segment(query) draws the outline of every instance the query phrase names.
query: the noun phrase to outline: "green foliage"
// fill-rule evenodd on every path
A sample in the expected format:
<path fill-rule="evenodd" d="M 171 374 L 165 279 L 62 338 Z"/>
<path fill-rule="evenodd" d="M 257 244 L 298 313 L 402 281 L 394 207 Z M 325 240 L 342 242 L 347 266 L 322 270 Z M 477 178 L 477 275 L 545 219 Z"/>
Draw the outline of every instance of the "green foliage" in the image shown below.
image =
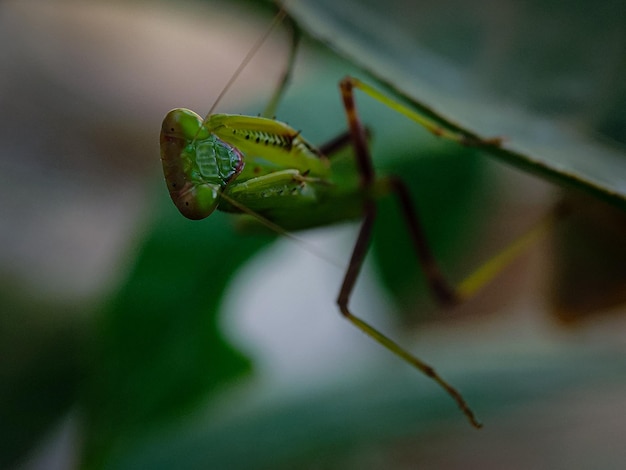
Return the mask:
<path fill-rule="evenodd" d="M 462 453 L 454 444 L 471 432 L 447 396 L 411 371 L 406 377 L 371 366 L 368 379 L 262 403 L 230 403 L 224 414 L 198 418 L 198 410 L 209 405 L 220 391 L 251 372 L 254 362 L 232 347 L 222 335 L 218 316 L 225 290 L 240 267 L 275 237 L 237 233 L 230 217 L 219 213 L 200 223 L 183 219 L 167 198 L 167 191 L 159 176 L 154 192 L 154 209 L 128 258 L 128 273 L 99 310 L 91 329 L 76 322 L 44 322 L 39 336 L 40 318 L 57 318 L 55 305 L 28 306 L 26 299 L 2 298 L 1 357 L 16 359 L 2 363 L 0 466 L 14 463 L 57 420 L 74 407 L 78 407 L 84 446 L 82 456 L 85 468 L 305 468 L 319 462 L 326 468 L 360 467 L 357 456 L 380 451 L 386 464 L 393 456 L 397 439 L 416 452 L 425 452 L 434 438 Z M 462 87 L 458 90 L 431 88 L 432 82 L 459 83 L 455 69 L 429 67 L 438 61 L 411 59 L 412 42 L 393 54 L 383 47 L 389 61 L 353 56 L 354 60 L 385 80 L 389 88 L 433 104 L 488 136 L 504 134 L 512 143 L 496 156 L 539 175 L 589 189 L 591 193 L 623 204 L 623 154 L 604 151 L 578 134 L 571 140 L 548 124 L 545 142 L 535 139 L 544 129 L 541 121 L 518 111 L 492 113 L 482 100 Z M 469 251 L 468 235 L 483 218 L 478 206 L 484 201 L 485 159 L 474 151 L 439 142 L 399 116 L 359 95 L 357 99 L 365 123 L 372 128 L 374 161 L 382 173 L 400 174 L 407 180 L 436 250 L 446 267 L 455 267 L 457 255 Z M 526 423 L 533 435 L 539 415 L 559 405 L 563 396 L 585 392 L 591 383 L 623 391 L 623 354 L 591 353 L 586 360 L 572 353 L 576 348 L 547 352 L 532 344 L 521 347 L 526 363 L 516 355 L 504 365 L 488 360 L 499 356 L 499 349 L 483 355 L 455 345 L 442 345 L 433 355 L 453 350 L 455 359 L 438 361 L 444 375 L 462 389 L 485 422 Z M 356 71 L 344 61 L 326 57 L 294 80 L 298 88 L 289 93 L 277 116 L 302 130 L 307 139 L 320 144 L 346 128 L 336 83 L 342 75 Z M 408 310 L 416 300 L 415 280 L 421 276 L 393 199 L 381 202 L 374 249 L 379 274 L 401 309 Z M 456 33 L 434 28 L 428 45 L 439 45 L 439 52 L 475 65 L 478 52 L 467 44 L 486 38 L 479 26 L 456 23 Z M 607 99 L 611 108 L 592 124 L 594 129 L 609 129 L 613 138 L 624 138 L 623 90 L 621 81 Z M 571 48 L 561 61 L 548 63 L 568 74 L 588 69 Z M 394 33 L 380 26 L 365 40 L 372 54 Z M 327 23 L 337 39 L 351 30 L 344 16 Z M 552 97 L 539 112 L 555 113 L 555 105 L 570 102 L 543 91 L 533 97 Z M 19 358 L 16 343 L 28 337 L 34 346 Z M 533 158 L 535 149 L 549 150 L 550 157 L 537 163 Z M 559 158 L 574 149 L 575 160 L 565 160 L 565 171 Z M 515 69 L 506 69 L 504 84 L 515 79 Z M 510 65 L 526 52 L 522 40 Z M 593 39 L 582 27 L 575 31 L 580 38 Z M 533 130 L 530 136 L 516 133 L 527 126 Z M 563 419 L 559 430 L 568 431 L 570 423 Z M 508 104 L 502 95 L 492 100 Z M 351 10 L 357 20 L 363 11 Z M 38 318 L 31 322 L 30 308 Z M 449 423 L 460 422 L 460 431 Z"/>
<path fill-rule="evenodd" d="M 112 449 L 124 448 L 155 428 L 182 419 L 219 387 L 250 370 L 249 362 L 225 341 L 220 330 L 217 315 L 223 293 L 233 273 L 250 255 L 268 242 L 269 238 L 252 237 L 243 244 L 226 217 L 218 217 L 199 224 L 184 219 L 175 210 L 171 202 L 161 194 L 155 215 L 134 257 L 135 261 L 126 281 L 100 314 L 94 337 L 95 342 L 82 404 L 86 426 L 85 457 L 87 466 L 105 459 Z"/>
<path fill-rule="evenodd" d="M 0 304 L 2 308 L 0 321 L 0 467 L 9 468 L 30 449 L 34 443 L 57 422 L 77 400 L 80 380 L 85 370 L 85 365 L 83 356 L 86 328 L 77 321 L 73 309 L 67 306 L 55 305 L 51 302 L 41 303 L 33 300 L 32 296 L 23 293 L 14 288 L 0 292 Z"/>
<path fill-rule="evenodd" d="M 619 0 L 604 2 L 601 8 L 593 1 L 582 1 L 566 8 L 558 2 L 514 5 L 507 2 L 492 6 L 454 2 L 433 2 L 405 7 L 402 0 L 389 3 L 367 1 L 359 3 L 303 0 L 286 6 L 299 25 L 311 35 L 375 77 L 395 94 L 402 96 L 416 108 L 427 112 L 430 106 L 453 120 L 452 126 L 468 129 L 485 137 L 505 136 L 504 146 L 486 150 L 501 160 L 544 178 L 571 188 L 578 188 L 621 207 L 626 207 L 625 185 L 626 159 L 620 150 L 603 145 L 575 129 L 561 126 L 561 121 L 573 121 L 592 130 L 600 129 L 611 132 L 610 138 L 620 139 L 623 133 L 615 128 L 615 121 L 626 122 L 623 105 L 624 81 L 617 79 L 626 66 L 623 48 L 624 6 Z M 433 50 L 447 56 L 443 60 Z"/>

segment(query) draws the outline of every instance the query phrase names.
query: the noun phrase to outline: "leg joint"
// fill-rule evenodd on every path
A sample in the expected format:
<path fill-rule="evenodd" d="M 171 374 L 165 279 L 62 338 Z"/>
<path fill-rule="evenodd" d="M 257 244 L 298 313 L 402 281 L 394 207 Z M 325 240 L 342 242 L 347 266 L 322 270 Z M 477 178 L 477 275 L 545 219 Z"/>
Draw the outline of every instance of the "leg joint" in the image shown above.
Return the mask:
<path fill-rule="evenodd" d="M 350 76 L 345 76 L 340 82 L 340 88 L 345 92 L 349 92 L 354 88 L 355 82 L 354 78 Z"/>

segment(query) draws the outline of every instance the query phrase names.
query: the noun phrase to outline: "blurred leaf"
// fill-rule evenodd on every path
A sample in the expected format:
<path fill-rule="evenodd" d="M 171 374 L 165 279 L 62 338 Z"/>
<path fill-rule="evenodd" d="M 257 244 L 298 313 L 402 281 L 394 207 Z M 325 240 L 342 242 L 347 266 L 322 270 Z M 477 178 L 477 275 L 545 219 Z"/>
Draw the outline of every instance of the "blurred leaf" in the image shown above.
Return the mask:
<path fill-rule="evenodd" d="M 454 145 L 423 145 L 415 148 L 398 146 L 394 149 L 399 160 L 389 167 L 388 173 L 402 176 L 404 180 L 411 183 L 411 195 L 434 254 L 447 275 L 457 274 L 457 267 L 470 250 L 478 231 L 488 218 L 483 217 L 485 195 L 488 189 L 485 183 L 493 176 L 487 169 L 485 160 L 474 149 L 464 149 Z M 426 286 L 423 270 L 419 263 L 404 220 L 394 198 L 390 197 L 379 202 L 373 253 L 385 287 L 393 294 L 400 312 L 408 313 L 413 321 L 417 320 L 416 315 L 436 315 L 441 312 L 437 309 L 415 308 L 415 302 L 430 296 Z"/>
<path fill-rule="evenodd" d="M 240 469 L 337 468 L 415 468 L 415 462 L 432 459 L 430 469 L 445 456 L 463 455 L 461 467 L 500 468 L 504 462 L 535 462 L 549 456 L 557 462 L 573 460 L 573 468 L 586 468 L 584 463 L 574 463 L 581 452 L 609 462 L 624 456 L 623 446 L 614 444 L 608 453 L 601 447 L 588 446 L 589 423 L 577 418 L 583 410 L 598 409 L 588 397 L 606 390 L 617 394 L 624 388 L 624 358 L 607 352 L 576 353 L 570 347 L 556 351 L 521 354 L 505 366 L 494 357 L 472 354 L 473 366 L 464 361 L 451 367 L 455 372 L 447 374 L 454 383 L 459 385 L 487 425 L 479 431 L 470 428 L 449 398 L 434 386 L 415 380 L 414 375 L 371 369 L 368 378 L 323 390 L 243 404 L 225 415 L 209 421 L 199 422 L 157 437 L 138 450 L 113 462 L 110 468 L 119 470 L 139 468 L 162 469 L 176 468 L 185 469 L 216 468 Z M 534 442 L 538 431 L 550 433 L 550 454 L 528 452 L 528 444 Z M 514 453 L 506 453 L 506 447 L 501 447 L 509 437 L 519 444 Z M 493 459 L 501 465 L 477 465 Z M 573 434 L 577 436 L 576 444 L 566 445 Z M 520 467 L 533 468 L 537 465 L 528 464 Z M 605 410 L 602 417 L 613 412 Z M 397 452 L 406 446 L 404 454 Z"/>
<path fill-rule="evenodd" d="M 85 364 L 81 352 L 84 347 L 86 330 L 71 307 L 56 305 L 51 301 L 34 300 L 32 294 L 21 293 L 19 288 L 13 288 L 11 292 L 3 290 L 0 294 L 0 303 L 2 310 L 0 317 L 0 467 L 9 468 L 29 450 L 35 442 L 41 440 L 46 431 L 67 413 L 77 398 L 77 389 L 84 372 Z"/>
<path fill-rule="evenodd" d="M 249 237 L 243 244 L 226 217 L 216 217 L 203 223 L 193 223 L 179 215 L 169 200 L 165 201 L 167 191 L 161 191 L 158 209 L 137 254 L 129 254 L 136 260 L 127 280 L 101 314 L 96 333 L 96 344 L 83 402 L 86 426 L 85 465 L 98 467 L 110 453 L 123 449 L 160 427 L 179 421 L 213 391 L 249 370 L 249 363 L 224 340 L 216 318 L 223 292 L 234 272 L 251 254 L 272 238 Z"/>
<path fill-rule="evenodd" d="M 565 7 L 558 2 L 529 4 L 477 2 L 465 3 L 455 1 L 441 2 L 342 2 L 302 0 L 288 3 L 286 8 L 306 31 L 367 71 L 395 94 L 411 103 L 416 109 L 428 114 L 435 108 L 456 123 L 440 120 L 441 124 L 469 135 L 505 136 L 504 147 L 487 149 L 489 153 L 520 168 L 564 185 L 581 188 L 594 195 L 626 208 L 626 158 L 623 153 L 594 142 L 582 133 L 560 125 L 566 118 L 587 128 L 618 129 L 611 137 L 622 138 L 626 116 L 623 112 L 624 82 L 618 78 L 626 67 L 625 13 L 623 1 L 604 2 L 600 8 L 596 2 L 584 1 Z M 578 103 L 576 109 L 565 104 Z"/>

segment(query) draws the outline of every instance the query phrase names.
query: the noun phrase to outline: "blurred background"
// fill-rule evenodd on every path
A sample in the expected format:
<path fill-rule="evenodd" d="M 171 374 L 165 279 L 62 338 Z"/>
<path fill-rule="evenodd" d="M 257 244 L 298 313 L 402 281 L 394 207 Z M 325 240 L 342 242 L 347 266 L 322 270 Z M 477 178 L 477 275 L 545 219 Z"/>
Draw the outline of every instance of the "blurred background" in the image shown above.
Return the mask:
<path fill-rule="evenodd" d="M 188 107 L 204 115 L 254 42 L 267 30 L 276 9 L 262 2 L 10 0 L 0 4 L 0 221 L 0 467 L 22 469 L 95 468 L 503 468 L 624 468 L 626 453 L 620 438 L 626 430 L 625 277 L 624 211 L 578 194 L 573 195 L 474 151 L 436 140 L 380 104 L 358 97 L 364 121 L 372 129 L 374 158 L 381 171 L 406 177 L 445 271 L 457 281 L 536 222 L 564 197 L 574 201 L 575 213 L 466 305 L 445 312 L 429 299 L 393 201 L 382 201 L 374 249 L 352 299 L 351 308 L 429 363 L 462 392 L 486 427 L 475 432 L 443 391 L 358 332 L 340 317 L 334 304 L 344 272 L 297 245 L 268 234 L 243 233 L 231 217 L 219 213 L 202 222 L 185 221 L 169 200 L 160 169 L 158 141 L 161 119 L 173 107 Z M 565 11 L 554 2 L 525 5 L 476 3 L 472 16 L 454 2 L 404 2 L 420 24 L 410 22 L 406 13 L 380 23 L 383 37 L 398 38 L 405 29 L 420 31 L 411 50 L 428 57 L 423 72 L 470 113 L 487 89 L 491 100 L 538 118 L 527 125 L 563 123 L 579 135 L 616 147 L 624 158 L 626 91 L 621 79 L 626 64 L 625 11 L 621 2 L 576 2 Z M 276 115 L 319 144 L 346 128 L 336 83 L 347 73 L 365 76 L 354 65 L 307 39 L 297 60 L 293 83 Z M 286 63 L 290 35 L 279 27 L 245 70 L 216 111 L 256 115 L 261 111 Z M 306 241 L 347 265 L 358 226 L 349 224 L 298 234 Z"/>

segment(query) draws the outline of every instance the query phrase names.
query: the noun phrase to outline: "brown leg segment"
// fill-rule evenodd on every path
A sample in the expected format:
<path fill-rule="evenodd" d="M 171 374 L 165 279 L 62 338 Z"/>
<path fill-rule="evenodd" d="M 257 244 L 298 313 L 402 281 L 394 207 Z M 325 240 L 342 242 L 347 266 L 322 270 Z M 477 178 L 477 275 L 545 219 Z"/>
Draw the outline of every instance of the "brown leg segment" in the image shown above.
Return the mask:
<path fill-rule="evenodd" d="M 458 302 L 459 298 L 454 287 L 444 277 L 437 263 L 426 237 L 415 207 L 411 199 L 407 186 L 400 178 L 392 177 L 388 179 L 390 190 L 395 193 L 421 265 L 425 273 L 429 287 L 439 302 L 444 305 L 452 305 Z M 354 101 L 353 84 L 353 79 L 347 77 L 340 84 L 344 104 L 348 120 L 349 132 L 352 139 L 358 166 L 361 176 L 362 185 L 366 187 L 371 186 L 375 178 L 372 161 L 366 136 L 367 132 L 360 122 Z"/>
<path fill-rule="evenodd" d="M 418 258 L 426 276 L 429 287 L 431 291 L 440 303 L 445 306 L 450 306 L 458 303 L 460 300 L 455 288 L 446 279 L 443 275 L 438 265 L 428 242 L 416 209 L 411 198 L 407 187 L 402 179 L 395 177 L 390 177 L 389 180 L 392 191 L 396 194 L 400 207 L 416 251 Z"/>
<path fill-rule="evenodd" d="M 324 143 L 318 147 L 319 151 L 324 155 L 332 159 L 333 154 L 339 151 L 345 147 L 352 144 L 352 137 L 349 131 L 346 131 L 332 139 Z M 366 138 L 369 142 L 371 135 L 370 131 L 366 126 L 365 131 Z"/>
<path fill-rule="evenodd" d="M 370 337 L 438 383 L 456 402 L 473 426 L 479 429 L 482 425 L 478 421 L 460 393 L 439 376 L 433 368 L 408 352 L 396 343 L 367 323 L 352 314 L 348 306 L 350 297 L 359 274 L 371 240 L 373 226 L 376 215 L 376 208 L 374 199 L 367 199 L 364 203 L 364 218 L 337 301 L 341 313 L 353 324 Z M 357 163 L 361 176 L 361 184 L 366 188 L 374 183 L 374 172 L 365 131 L 358 117 L 354 101 L 353 86 L 349 77 L 340 82 L 341 91 Z M 434 276 L 430 283 L 436 293 L 444 297 L 451 293 L 435 265 L 434 259 L 427 244 L 420 224 L 415 215 L 405 186 L 397 180 L 391 179 L 391 185 L 399 200 L 421 261 L 425 266 L 427 276 Z"/>

